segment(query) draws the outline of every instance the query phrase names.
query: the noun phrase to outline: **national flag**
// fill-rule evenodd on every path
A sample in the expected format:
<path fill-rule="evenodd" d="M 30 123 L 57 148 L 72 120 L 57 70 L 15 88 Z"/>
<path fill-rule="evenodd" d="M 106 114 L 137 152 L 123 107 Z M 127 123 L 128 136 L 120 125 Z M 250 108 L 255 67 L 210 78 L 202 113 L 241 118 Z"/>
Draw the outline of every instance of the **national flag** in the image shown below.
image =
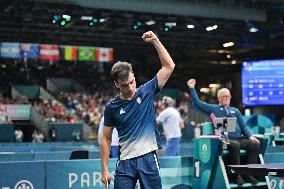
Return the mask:
<path fill-rule="evenodd" d="M 26 43 L 22 43 L 21 46 L 21 56 L 24 58 L 38 58 L 39 56 L 39 44 Z"/>
<path fill-rule="evenodd" d="M 64 46 L 64 59 L 70 61 L 74 61 L 78 59 L 78 48 L 73 46 Z"/>
<path fill-rule="evenodd" d="M 93 47 L 79 47 L 78 53 L 79 55 L 79 60 L 84 61 L 95 61 L 95 48 Z"/>
<path fill-rule="evenodd" d="M 45 44 L 41 44 L 40 47 L 40 59 L 45 60 L 55 60 L 53 61 L 59 60 L 59 49 L 58 45 L 51 45 Z"/>
<path fill-rule="evenodd" d="M 20 43 L 3 42 L 1 44 L 1 57 L 6 58 L 20 58 Z"/>
<path fill-rule="evenodd" d="M 96 61 L 101 62 L 112 62 L 113 60 L 113 48 L 97 48 L 96 51 Z"/>

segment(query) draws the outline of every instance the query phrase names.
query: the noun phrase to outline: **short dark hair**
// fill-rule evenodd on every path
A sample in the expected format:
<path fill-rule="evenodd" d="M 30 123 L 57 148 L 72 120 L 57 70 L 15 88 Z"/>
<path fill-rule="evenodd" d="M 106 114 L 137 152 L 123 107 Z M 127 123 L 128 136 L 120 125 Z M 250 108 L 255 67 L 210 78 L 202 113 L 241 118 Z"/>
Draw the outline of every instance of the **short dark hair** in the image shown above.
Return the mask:
<path fill-rule="evenodd" d="M 132 66 L 130 63 L 126 62 L 118 62 L 114 64 L 111 70 L 111 75 L 114 81 L 118 81 L 119 80 L 123 81 L 127 79 L 128 79 L 129 73 L 133 73 Z"/>

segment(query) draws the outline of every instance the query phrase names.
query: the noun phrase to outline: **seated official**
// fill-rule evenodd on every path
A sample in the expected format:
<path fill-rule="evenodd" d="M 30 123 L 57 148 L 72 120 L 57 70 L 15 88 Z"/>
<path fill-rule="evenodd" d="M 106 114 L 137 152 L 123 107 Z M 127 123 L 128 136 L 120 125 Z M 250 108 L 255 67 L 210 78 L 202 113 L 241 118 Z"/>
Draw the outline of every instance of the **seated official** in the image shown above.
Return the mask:
<path fill-rule="evenodd" d="M 213 113 L 217 117 L 234 117 L 237 119 L 236 128 L 235 132 L 228 132 L 229 143 L 228 147 L 229 155 L 231 161 L 230 163 L 234 165 L 240 165 L 240 149 L 246 149 L 248 154 L 247 164 L 256 164 L 259 152 L 260 144 L 259 140 L 253 136 L 249 128 L 244 122 L 241 115 L 240 111 L 236 108 L 230 106 L 230 102 L 231 98 L 230 92 L 227 88 L 223 88 L 218 91 L 217 96 L 219 104 L 209 104 L 201 101 L 198 96 L 194 87 L 196 83 L 195 79 L 190 79 L 187 83 L 194 103 L 199 109 L 203 111 L 209 115 Z M 242 185 L 245 183 L 243 179 L 244 176 L 238 175 L 236 176 L 235 181 L 238 185 Z M 248 175 L 246 179 L 254 185 L 258 183 L 258 180 L 253 177 L 252 175 Z"/>

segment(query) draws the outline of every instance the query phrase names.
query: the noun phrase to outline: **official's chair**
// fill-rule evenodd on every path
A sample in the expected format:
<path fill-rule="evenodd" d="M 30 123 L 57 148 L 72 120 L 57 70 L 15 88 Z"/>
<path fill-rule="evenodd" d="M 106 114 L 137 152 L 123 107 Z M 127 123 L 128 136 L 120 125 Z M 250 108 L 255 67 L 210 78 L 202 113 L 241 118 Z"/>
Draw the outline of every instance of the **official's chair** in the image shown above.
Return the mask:
<path fill-rule="evenodd" d="M 229 154 L 228 150 L 224 149 L 224 150 L 212 152 L 217 154 L 211 154 L 211 156 L 219 156 L 215 158 L 217 161 L 213 167 L 212 171 L 210 175 L 209 188 L 228 188 L 226 189 L 235 188 L 239 187 L 236 184 L 230 183 L 229 175 L 230 175 L 226 165 L 228 164 L 227 162 L 229 158 L 228 154 Z M 215 130 L 212 122 L 203 122 L 205 123 L 201 123 L 201 136 L 208 135 L 215 135 Z M 268 139 L 260 139 L 261 144 L 260 146 L 260 150 L 259 161 L 262 165 L 264 163 L 263 156 L 263 154 L 265 151 Z M 266 177 L 266 181 L 258 183 L 256 187 L 261 187 L 266 186 L 269 181 Z M 240 151 L 241 159 L 245 159 L 247 156 L 246 150 L 242 150 Z M 251 183 L 247 183 L 242 186 L 243 187 L 252 187 Z M 222 148 L 222 142 L 219 147 Z M 260 180 L 264 180 L 262 177 Z M 217 153 L 220 152 L 219 154 Z"/>

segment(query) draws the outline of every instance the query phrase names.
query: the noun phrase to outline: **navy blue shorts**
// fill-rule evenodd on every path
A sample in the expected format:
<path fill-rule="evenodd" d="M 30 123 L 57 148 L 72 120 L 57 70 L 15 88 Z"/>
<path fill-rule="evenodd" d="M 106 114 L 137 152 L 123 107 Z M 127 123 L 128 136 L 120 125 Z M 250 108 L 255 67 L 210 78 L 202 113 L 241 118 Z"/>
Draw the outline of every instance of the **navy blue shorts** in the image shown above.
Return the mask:
<path fill-rule="evenodd" d="M 151 152 L 144 155 L 130 159 L 119 161 L 117 163 L 114 182 L 114 188 L 117 189 L 134 189 L 138 180 L 139 180 L 140 186 L 141 189 L 160 189 L 162 188 L 160 175 L 159 168 L 159 162 L 157 156 L 155 152 Z"/>

